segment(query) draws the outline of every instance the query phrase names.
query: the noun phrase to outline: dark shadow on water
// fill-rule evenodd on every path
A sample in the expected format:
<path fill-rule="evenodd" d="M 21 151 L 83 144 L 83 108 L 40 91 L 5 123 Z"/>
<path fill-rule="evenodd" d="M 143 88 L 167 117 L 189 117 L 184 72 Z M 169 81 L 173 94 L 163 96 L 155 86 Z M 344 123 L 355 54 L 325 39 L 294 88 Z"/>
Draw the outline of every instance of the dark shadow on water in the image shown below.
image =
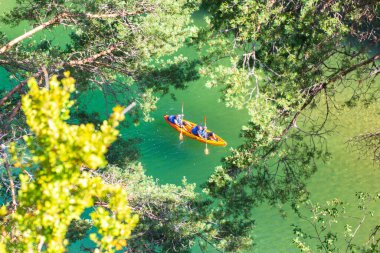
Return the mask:
<path fill-rule="evenodd" d="M 112 164 L 122 167 L 131 162 L 134 161 L 138 160 L 140 156 L 138 145 L 143 141 L 139 138 L 134 138 L 126 139 L 118 138 L 112 145 L 109 149 L 106 155 L 106 158 L 109 163 Z"/>

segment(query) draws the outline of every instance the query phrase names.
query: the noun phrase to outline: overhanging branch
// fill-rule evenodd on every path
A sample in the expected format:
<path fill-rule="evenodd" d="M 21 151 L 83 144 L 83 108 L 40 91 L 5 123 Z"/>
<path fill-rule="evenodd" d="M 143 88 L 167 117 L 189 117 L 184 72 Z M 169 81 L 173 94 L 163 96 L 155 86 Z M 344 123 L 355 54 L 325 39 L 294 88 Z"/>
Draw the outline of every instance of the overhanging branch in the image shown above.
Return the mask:
<path fill-rule="evenodd" d="M 68 62 L 66 65 L 73 66 L 83 65 L 85 64 L 94 62 L 97 59 L 101 57 L 109 54 L 120 46 L 120 42 L 119 44 L 112 45 L 107 49 L 99 53 L 85 59 L 77 60 L 73 60 Z"/>
<path fill-rule="evenodd" d="M 46 28 L 47 27 L 59 22 L 62 18 L 67 17 L 67 13 L 63 13 L 58 15 L 57 16 L 50 20 L 41 24 L 33 29 L 14 39 L 2 47 L 0 49 L 0 54 L 2 54 L 7 51 L 12 47 L 23 40 L 30 37 L 34 34 Z"/>
<path fill-rule="evenodd" d="M 14 212 L 17 208 L 16 194 L 15 185 L 13 179 L 12 173 L 11 173 L 9 164 L 7 159 L 7 155 L 4 150 L 2 153 L 3 153 L 2 156 L 4 160 L 4 166 L 7 172 L 7 173 L 9 180 L 9 184 L 11 193 L 12 205 L 12 212 Z"/>
<path fill-rule="evenodd" d="M 337 72 L 330 76 L 328 80 L 325 82 L 317 84 L 308 89 L 306 93 L 307 95 L 305 102 L 304 102 L 299 110 L 293 116 L 291 121 L 281 134 L 280 137 L 275 138 L 275 140 L 280 141 L 284 135 L 286 135 L 289 130 L 294 126 L 296 126 L 296 123 L 297 119 L 301 113 L 314 99 L 322 90 L 326 89 L 328 84 L 332 83 L 342 78 L 361 67 L 374 62 L 379 59 L 380 59 L 380 53 L 379 53 L 368 59 L 358 63 L 352 66 Z"/>
<path fill-rule="evenodd" d="M 28 82 L 29 78 L 21 82 L 5 95 L 0 101 L 0 106 L 2 106 L 12 95 L 18 91 Z M 41 70 L 32 76 L 33 77 L 37 78 L 41 73 Z"/>
<path fill-rule="evenodd" d="M 0 48 L 0 54 L 2 54 L 9 50 L 12 47 L 25 39 L 30 37 L 39 31 L 40 31 L 52 25 L 59 23 L 64 19 L 69 18 L 80 17 L 82 16 L 90 19 L 95 18 L 103 19 L 110 18 L 114 18 L 130 16 L 142 14 L 147 13 L 147 12 L 152 10 L 153 9 L 149 9 L 147 10 L 143 10 L 132 12 L 119 12 L 115 13 L 93 14 L 89 13 L 81 14 L 73 14 L 65 12 L 58 15 L 50 20 L 45 22 L 41 24 L 29 31 L 7 43 L 7 44 Z"/>

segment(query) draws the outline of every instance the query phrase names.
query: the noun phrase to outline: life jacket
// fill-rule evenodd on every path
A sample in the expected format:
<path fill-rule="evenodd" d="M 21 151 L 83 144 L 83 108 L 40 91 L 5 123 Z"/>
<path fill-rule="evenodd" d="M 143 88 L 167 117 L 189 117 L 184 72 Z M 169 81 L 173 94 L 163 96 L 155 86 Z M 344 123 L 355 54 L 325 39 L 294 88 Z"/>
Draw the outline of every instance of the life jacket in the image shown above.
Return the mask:
<path fill-rule="evenodd" d="M 198 136 L 199 125 L 198 127 L 198 125 L 192 128 L 192 132 L 193 134 Z"/>
<path fill-rule="evenodd" d="M 203 129 L 199 132 L 199 136 L 203 138 L 207 138 L 207 131 L 204 129 Z"/>
<path fill-rule="evenodd" d="M 183 124 L 182 117 L 181 116 L 177 116 L 174 120 L 174 123 L 178 125 L 178 126 L 182 126 Z"/>
<path fill-rule="evenodd" d="M 168 117 L 168 121 L 174 124 L 175 124 L 175 115 L 171 115 Z"/>

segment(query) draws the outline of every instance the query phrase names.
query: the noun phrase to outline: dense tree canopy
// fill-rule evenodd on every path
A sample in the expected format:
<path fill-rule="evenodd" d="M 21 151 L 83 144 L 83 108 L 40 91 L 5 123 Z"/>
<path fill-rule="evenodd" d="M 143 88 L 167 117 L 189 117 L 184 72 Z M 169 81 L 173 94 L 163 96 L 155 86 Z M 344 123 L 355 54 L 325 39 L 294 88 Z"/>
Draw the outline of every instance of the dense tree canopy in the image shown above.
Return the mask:
<path fill-rule="evenodd" d="M 379 29 L 380 5 L 378 1 L 320 1 L 316 0 L 304 1 L 273 1 L 245 0 L 243 1 L 222 1 L 204 2 L 204 6 L 209 10 L 208 27 L 201 30 L 198 39 L 199 45 L 207 51 L 203 59 L 204 67 L 200 72 L 209 77 L 208 87 L 222 87 L 224 100 L 227 106 L 239 108 L 247 108 L 251 118 L 249 124 L 243 128 L 242 135 L 246 140 L 245 144 L 233 150 L 231 155 L 225 158 L 223 168 L 219 167 L 211 177 L 205 190 L 215 201 L 219 201 L 226 216 L 242 221 L 234 231 L 240 235 L 252 228 L 253 218 L 250 214 L 251 207 L 264 201 L 274 204 L 288 201 L 297 202 L 306 199 L 308 195 L 304 181 L 316 171 L 316 160 L 327 159 L 329 154 L 325 147 L 324 139 L 319 137 L 330 130 L 325 127 L 332 106 L 336 106 L 336 94 L 344 93 L 346 98 L 345 105 L 352 106 L 359 102 L 370 103 L 378 97 L 378 87 L 372 85 L 379 72 L 377 64 L 380 54 L 378 46 L 379 40 Z M 245 215 L 235 216 L 238 211 L 245 210 Z M 311 109 L 319 107 L 319 116 Z"/>
<path fill-rule="evenodd" d="M 376 66 L 376 60 L 380 57 L 377 46 L 379 41 L 379 1 L 217 1 L 205 4 L 210 10 L 209 28 L 205 28 L 200 38 L 202 44 L 209 45 L 208 54 L 204 59 L 206 63 L 230 58 L 232 65 L 210 65 L 203 70 L 204 73 L 211 73 L 208 86 L 222 85 L 224 92 L 225 105 L 240 108 L 246 107 L 252 117 L 252 123 L 260 128 L 256 137 L 258 141 L 265 139 L 279 141 L 293 126 L 297 127 L 297 119 L 302 111 L 311 106 L 324 93 L 326 102 L 320 100 L 319 105 L 325 104 L 327 115 L 333 94 L 343 90 L 347 84 L 341 80 L 356 81 L 352 84 L 353 91 L 347 104 L 354 104 L 359 98 L 369 103 L 377 93 L 369 88 L 379 71 Z M 312 122 L 312 132 L 316 134 L 323 131 L 322 125 L 326 121 Z"/>
<path fill-rule="evenodd" d="M 188 0 L 172 1 L 163 0 L 133 1 L 50 1 L 19 0 L 16 7 L 0 19 L 3 23 L 11 25 L 19 25 L 22 21 L 26 21 L 33 27 L 25 33 L 13 39 L 1 34 L 0 39 L 0 66 L 8 71 L 11 76 L 18 81 L 11 91 L 5 94 L 0 99 L 0 106 L 13 101 L 14 93 L 20 92 L 26 82 L 27 77 L 46 78 L 47 73 L 60 73 L 63 69 L 70 70 L 81 85 L 77 90 L 85 90 L 92 87 L 100 89 L 108 95 L 119 92 L 126 94 L 120 102 L 126 104 L 133 99 L 138 101 L 146 118 L 156 100 L 152 95 L 153 89 L 166 91 L 168 85 L 172 84 L 181 87 L 184 80 L 190 80 L 196 77 L 196 73 L 191 70 L 193 65 L 185 58 L 179 57 L 174 61 L 156 63 L 154 59 L 174 52 L 184 43 L 185 39 L 194 34 L 195 29 L 191 24 L 190 14 L 194 11 L 197 1 Z M 33 35 L 43 31 L 45 35 L 54 34 L 54 29 L 60 33 L 70 34 L 70 38 L 66 45 L 57 45 L 54 39 L 38 40 L 33 39 Z M 1 122 L 8 122 L 13 118 L 20 108 L 20 103 L 14 102 L 10 108 L 1 114 Z M 176 79 L 167 74 L 174 71 Z M 136 81 L 136 89 L 132 85 Z M 143 83 L 137 81 L 144 79 Z"/>

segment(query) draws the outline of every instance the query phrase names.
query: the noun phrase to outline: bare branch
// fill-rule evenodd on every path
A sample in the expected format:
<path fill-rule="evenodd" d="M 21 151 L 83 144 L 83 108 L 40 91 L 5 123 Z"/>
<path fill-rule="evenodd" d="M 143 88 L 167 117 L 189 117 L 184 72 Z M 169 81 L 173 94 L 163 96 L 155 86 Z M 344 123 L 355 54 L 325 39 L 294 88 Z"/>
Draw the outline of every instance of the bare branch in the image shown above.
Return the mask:
<path fill-rule="evenodd" d="M 27 79 L 21 82 L 5 95 L 0 101 L 0 106 L 2 106 L 12 95 L 18 91 L 27 83 L 29 79 Z M 39 71 L 31 77 L 33 77 L 37 78 L 40 74 L 41 74 L 41 70 Z"/>
<path fill-rule="evenodd" d="M 120 46 L 121 45 L 120 43 L 118 44 L 112 45 L 107 49 L 99 53 L 85 59 L 77 60 L 73 60 L 68 62 L 67 65 L 72 66 L 83 65 L 85 64 L 94 62 L 97 59 L 108 54 L 109 54 Z"/>
<path fill-rule="evenodd" d="M 380 159 L 380 129 L 377 129 L 370 133 L 368 133 L 356 136 L 348 140 L 347 143 L 351 145 L 357 149 L 357 151 L 358 151 L 365 155 L 371 153 L 373 157 L 373 159 L 379 161 Z"/>
<path fill-rule="evenodd" d="M 42 66 L 41 68 L 44 75 L 45 81 L 46 88 L 47 87 L 49 87 L 49 76 L 47 70 L 45 66 Z"/>
<path fill-rule="evenodd" d="M 12 175 L 11 173 L 9 164 L 7 160 L 7 155 L 3 150 L 3 154 L 2 154 L 4 161 L 4 166 L 7 172 L 10 184 L 11 193 L 12 203 L 12 212 L 14 212 L 17 208 L 17 204 L 15 191 L 15 187 Z"/>
<path fill-rule="evenodd" d="M 67 16 L 67 13 L 63 13 L 58 15 L 52 19 L 46 22 L 45 22 L 31 30 L 16 38 L 11 41 L 5 45 L 1 48 L 0 49 L 0 54 L 2 54 L 7 51 L 12 47 L 23 40 L 44 29 L 47 27 L 59 22 L 62 18 Z"/>
<path fill-rule="evenodd" d="M 133 12 L 120 12 L 116 13 L 94 14 L 89 13 L 81 14 L 71 14 L 66 12 L 59 14 L 55 17 L 39 25 L 31 30 L 16 38 L 11 41 L 2 47 L 0 49 L 0 54 L 2 54 L 7 51 L 12 47 L 25 39 L 30 37 L 34 34 L 50 26 L 61 22 L 63 19 L 83 16 L 89 18 L 97 18 L 101 19 L 108 18 L 113 18 L 130 16 L 147 13 L 145 12 L 150 11 L 154 8 L 150 8 L 147 10 L 141 10 Z"/>
<path fill-rule="evenodd" d="M 121 17 L 132 16 L 146 13 L 148 11 L 144 10 L 139 10 L 141 11 L 129 12 L 123 12 L 125 11 L 118 13 L 113 13 L 97 14 L 85 13 L 84 16 L 88 18 L 101 18 L 99 19 L 114 18 Z M 72 15 L 70 16 L 74 16 L 76 15 Z"/>
<path fill-rule="evenodd" d="M 133 102 L 125 108 L 122 112 L 124 114 L 131 110 L 132 108 L 136 106 L 136 102 Z"/>
<path fill-rule="evenodd" d="M 16 116 L 19 111 L 21 107 L 21 101 L 19 101 L 16 106 L 12 111 L 9 117 L 8 122 L 8 123 L 12 121 L 12 119 Z"/>
<path fill-rule="evenodd" d="M 293 127 L 296 126 L 296 122 L 298 117 L 301 113 L 314 99 L 319 93 L 321 91 L 325 89 L 326 89 L 327 85 L 336 81 L 344 77 L 353 71 L 354 71 L 363 66 L 374 62 L 379 59 L 380 59 L 380 53 L 368 59 L 352 66 L 342 70 L 330 76 L 330 78 L 325 82 L 317 84 L 308 89 L 306 93 L 307 97 L 305 101 L 299 110 L 296 112 L 288 126 L 284 129 L 280 136 L 274 139 L 280 141 L 284 135 Z"/>
<path fill-rule="evenodd" d="M 366 216 L 365 214 L 359 223 L 351 237 L 348 241 L 347 244 L 345 253 L 346 252 L 348 252 L 350 248 L 351 244 L 351 243 L 359 229 L 364 222 L 366 217 Z"/>
<path fill-rule="evenodd" d="M 328 79 L 327 83 L 331 83 L 334 82 L 343 77 L 362 66 L 372 63 L 379 59 L 380 59 L 380 53 L 366 60 L 354 65 L 350 67 L 333 74 L 332 76 L 331 74 L 329 81 Z"/>

